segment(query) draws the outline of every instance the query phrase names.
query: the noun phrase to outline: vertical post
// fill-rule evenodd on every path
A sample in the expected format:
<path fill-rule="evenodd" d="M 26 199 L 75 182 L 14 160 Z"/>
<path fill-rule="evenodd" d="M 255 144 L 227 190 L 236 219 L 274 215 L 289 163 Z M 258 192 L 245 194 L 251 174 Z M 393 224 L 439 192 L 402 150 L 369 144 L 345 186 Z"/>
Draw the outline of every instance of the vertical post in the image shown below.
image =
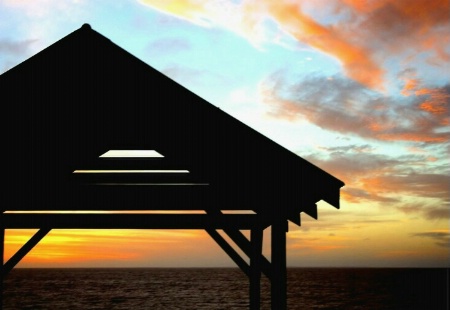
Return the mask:
<path fill-rule="evenodd" d="M 260 308 L 261 291 L 260 287 L 262 267 L 262 263 L 261 259 L 262 255 L 262 250 L 263 230 L 259 228 L 253 228 L 251 230 L 250 243 L 251 241 L 250 264 L 250 274 L 249 278 L 250 282 L 250 289 L 249 293 L 250 299 L 250 310 L 259 310 Z"/>
<path fill-rule="evenodd" d="M 0 309 L 3 309 L 3 291 L 4 271 L 4 245 L 5 229 L 3 228 L 3 221 L 0 221 L 2 224 L 0 224 L 0 254 L 1 258 L 0 275 L 1 276 L 0 283 Z M 2 214 L 0 214 L 0 217 L 2 217 Z"/>
<path fill-rule="evenodd" d="M 271 228 L 271 262 L 272 268 L 271 291 L 271 308 L 274 310 L 283 310 L 287 309 L 287 281 L 286 258 L 286 241 L 287 221 L 285 218 L 277 217 L 273 222 Z"/>

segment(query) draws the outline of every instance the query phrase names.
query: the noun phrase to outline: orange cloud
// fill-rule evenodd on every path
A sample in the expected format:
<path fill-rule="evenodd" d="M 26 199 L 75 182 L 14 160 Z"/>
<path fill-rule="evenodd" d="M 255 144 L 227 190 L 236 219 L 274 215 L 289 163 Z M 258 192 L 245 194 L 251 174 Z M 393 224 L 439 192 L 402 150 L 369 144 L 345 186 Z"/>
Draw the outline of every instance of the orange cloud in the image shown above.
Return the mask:
<path fill-rule="evenodd" d="M 301 8 L 297 5 L 286 3 L 281 5 L 277 2 L 268 1 L 270 14 L 283 26 L 281 27 L 294 35 L 300 41 L 306 43 L 326 53 L 333 55 L 341 61 L 348 76 L 364 85 L 375 88 L 381 88 L 383 83 L 383 78 L 384 70 L 380 68 L 378 64 L 375 63 L 371 57 L 371 52 L 364 47 L 352 44 L 345 39 L 335 28 L 323 26 L 309 17 L 302 13 Z"/>
<path fill-rule="evenodd" d="M 355 10 L 361 13 L 368 13 L 380 8 L 384 6 L 391 1 L 389 0 L 343 0 L 341 1 L 350 7 L 351 7 Z"/>
<path fill-rule="evenodd" d="M 323 11 L 323 1 L 312 2 L 283 0 L 277 1 L 265 0 L 257 1 L 245 0 L 237 3 L 214 2 L 187 0 L 162 1 L 158 0 L 139 0 L 144 4 L 198 24 L 213 23 L 238 33 L 253 42 L 260 40 L 265 41 L 277 41 L 282 32 L 290 34 L 298 40 L 338 59 L 349 77 L 370 88 L 383 89 L 385 73 L 383 63 L 388 57 L 411 52 L 415 55 L 425 52 L 431 52 L 427 62 L 437 64 L 450 60 L 450 56 L 446 48 L 450 40 L 449 32 L 445 30 L 450 21 L 450 3 L 445 0 L 419 0 L 415 1 L 403 0 L 342 0 L 327 4 L 329 7 L 335 5 L 335 16 L 328 16 L 337 20 L 327 25 L 315 16 L 306 14 L 303 7 L 313 8 L 307 12 Z M 264 32 L 266 20 L 275 21 L 280 31 Z M 268 32 L 272 37 L 268 37 Z"/>
<path fill-rule="evenodd" d="M 404 78 L 404 84 L 401 94 L 405 96 L 409 96 L 414 93 L 414 92 L 417 88 L 419 83 L 419 80 L 416 78 L 406 77 L 408 78 Z"/>
<path fill-rule="evenodd" d="M 435 119 L 436 123 L 442 126 L 446 126 L 450 125 L 449 109 L 450 105 L 450 91 L 448 87 L 437 88 L 423 87 L 421 81 L 415 77 L 411 78 L 404 78 L 405 83 L 401 93 L 405 96 L 409 96 L 414 95 L 419 98 L 420 102 L 417 107 L 422 111 L 430 113 Z M 441 137 L 437 140 L 425 141 L 426 142 L 443 142 L 448 139 L 445 137 Z M 421 138 L 416 136 L 417 137 L 409 137 L 409 141 L 418 141 L 422 140 Z M 423 122 L 421 126 L 427 126 Z M 415 76 L 415 74 L 413 73 L 409 75 Z"/>
<path fill-rule="evenodd" d="M 425 111 L 429 112 L 433 114 L 447 114 L 448 116 L 450 101 L 450 93 L 446 93 L 441 89 L 437 88 L 431 89 L 427 88 L 423 88 L 416 91 L 416 95 L 426 95 L 427 98 L 420 104 L 420 108 Z"/>
<path fill-rule="evenodd" d="M 161 1 L 155 0 L 139 0 L 144 4 L 159 10 L 196 23 L 203 23 L 207 20 L 228 28 L 246 37 L 251 41 L 255 41 L 266 18 L 274 19 L 279 25 L 281 29 L 295 36 L 298 40 L 335 57 L 342 62 L 345 70 L 350 77 L 367 86 L 381 88 L 383 81 L 384 70 L 379 67 L 371 57 L 371 52 L 364 47 L 352 44 L 333 28 L 324 26 L 302 12 L 300 6 L 292 4 L 288 1 L 260 1 L 256 2 L 244 1 L 241 6 L 212 5 L 205 2 L 186 0 Z M 225 20 L 223 16 L 225 12 L 229 19 Z"/>

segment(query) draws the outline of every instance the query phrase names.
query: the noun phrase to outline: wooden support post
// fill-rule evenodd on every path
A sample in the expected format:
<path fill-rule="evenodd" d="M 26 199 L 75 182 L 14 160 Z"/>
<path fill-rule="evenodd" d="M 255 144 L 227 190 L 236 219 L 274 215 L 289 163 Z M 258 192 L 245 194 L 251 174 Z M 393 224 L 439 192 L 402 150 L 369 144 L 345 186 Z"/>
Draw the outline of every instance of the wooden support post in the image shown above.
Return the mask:
<path fill-rule="evenodd" d="M 5 233 L 5 229 L 2 227 L 0 227 L 0 248 L 1 264 L 1 268 L 3 268 L 4 260 L 4 249 Z"/>
<path fill-rule="evenodd" d="M 278 218 L 274 220 L 271 229 L 271 261 L 272 267 L 271 290 L 271 306 L 272 310 L 283 310 L 287 309 L 287 281 L 286 258 L 286 242 L 287 220 L 282 218 Z"/>
<path fill-rule="evenodd" d="M 250 310 L 259 310 L 260 308 L 261 290 L 260 285 L 261 281 L 262 263 L 262 250 L 263 230 L 259 228 L 253 228 L 251 231 L 250 242 L 251 242 L 250 265 L 250 275 L 249 279 L 250 283 L 250 288 L 249 292 L 250 300 Z"/>
<path fill-rule="evenodd" d="M 4 278 L 3 274 L 4 268 L 4 245 L 5 229 L 2 227 L 0 227 L 0 254 L 1 258 L 0 275 L 1 276 L 0 283 L 0 309 L 3 309 L 3 286 Z M 1 214 L 0 214 L 1 217 L 3 215 Z"/>

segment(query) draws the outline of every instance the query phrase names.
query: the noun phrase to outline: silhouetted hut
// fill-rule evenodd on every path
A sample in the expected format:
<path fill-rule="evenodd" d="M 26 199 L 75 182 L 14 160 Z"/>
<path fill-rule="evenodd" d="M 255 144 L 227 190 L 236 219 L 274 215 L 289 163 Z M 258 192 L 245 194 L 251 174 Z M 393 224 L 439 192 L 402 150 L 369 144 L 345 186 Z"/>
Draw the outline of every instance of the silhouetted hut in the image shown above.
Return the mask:
<path fill-rule="evenodd" d="M 259 282 L 262 271 L 272 282 L 272 308 L 280 309 L 286 308 L 286 236 L 288 220 L 300 225 L 301 211 L 317 219 L 316 202 L 323 200 L 339 209 L 339 191 L 344 183 L 254 130 L 193 93 L 122 49 L 86 24 L 77 30 L 0 76 L 0 92 L 2 96 L 3 124 L 2 137 L 5 181 L 1 217 L 2 232 L 8 228 L 39 228 L 38 233 L 9 261 L 2 266 L 4 276 L 36 244 L 53 228 L 137 228 L 141 229 L 178 228 L 205 229 L 249 277 L 251 308 L 259 308 Z M 71 211 L 90 210 L 180 210 L 180 214 L 62 214 L 4 213 L 4 211 L 22 211 L 65 210 Z M 262 231 L 268 227 L 272 228 L 272 257 L 270 263 L 262 254 Z M 250 259 L 250 265 L 216 232 L 222 228 Z M 226 210 L 249 210 L 249 214 L 222 214 Z M 181 214 L 183 210 L 203 210 L 206 214 Z M 243 236 L 239 229 L 251 229 L 251 241 Z"/>

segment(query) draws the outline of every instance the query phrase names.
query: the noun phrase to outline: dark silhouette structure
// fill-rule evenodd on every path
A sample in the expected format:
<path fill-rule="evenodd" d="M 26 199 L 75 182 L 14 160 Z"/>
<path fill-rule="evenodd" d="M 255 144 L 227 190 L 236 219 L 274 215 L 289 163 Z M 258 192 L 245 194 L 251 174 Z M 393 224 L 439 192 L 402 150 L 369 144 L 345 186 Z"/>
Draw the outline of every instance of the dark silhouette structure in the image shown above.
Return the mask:
<path fill-rule="evenodd" d="M 344 183 L 225 113 L 125 51 L 86 25 L 0 76 L 0 92 L 4 100 L 2 104 L 3 126 L 2 135 L 5 184 L 0 222 L 2 258 L 5 229 L 39 228 L 38 232 L 8 261 L 2 265 L 2 276 L 6 275 L 50 230 L 59 228 L 98 229 L 205 229 L 250 279 L 250 305 L 252 309 L 259 309 L 261 272 L 271 280 L 272 309 L 286 309 L 286 234 L 289 220 L 299 225 L 301 211 L 317 219 L 316 201 L 323 200 L 338 208 L 340 189 Z M 271 261 L 262 255 L 263 230 L 271 226 Z M 249 265 L 217 231 L 222 229 L 249 258 Z M 130 210 L 180 210 L 179 214 L 135 214 Z M 58 210 L 73 211 L 121 210 L 125 213 L 54 213 Z M 224 210 L 249 210 L 247 214 L 223 214 Z M 183 214 L 183 210 L 203 210 L 204 214 Z M 251 230 L 249 241 L 240 230 Z M 46 213 L 34 213 L 30 211 L 50 211 Z M 5 211 L 24 211 L 19 213 Z"/>

